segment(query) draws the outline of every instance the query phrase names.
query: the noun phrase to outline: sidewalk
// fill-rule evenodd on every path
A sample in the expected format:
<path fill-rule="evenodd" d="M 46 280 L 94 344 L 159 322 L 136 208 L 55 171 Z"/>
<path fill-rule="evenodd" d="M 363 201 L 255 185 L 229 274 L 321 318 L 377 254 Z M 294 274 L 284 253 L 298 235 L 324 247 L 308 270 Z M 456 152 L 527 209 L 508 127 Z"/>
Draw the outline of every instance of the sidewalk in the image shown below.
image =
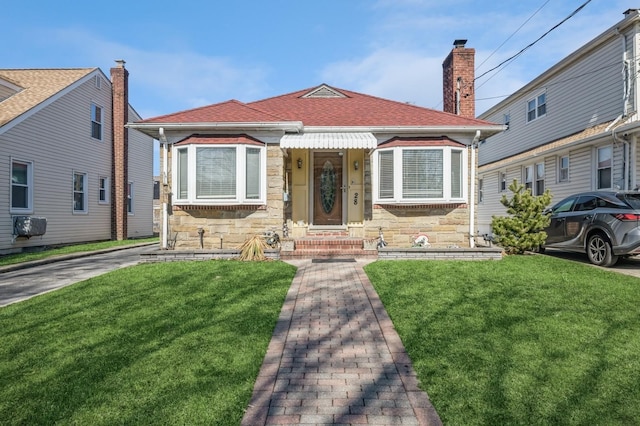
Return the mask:
<path fill-rule="evenodd" d="M 299 268 L 287 296 L 255 386 L 252 398 L 242 421 L 246 426 L 286 424 L 309 425 L 340 424 L 416 425 L 440 425 L 441 421 L 426 394 L 418 388 L 417 378 L 402 343 L 377 295 L 362 268 L 367 261 L 316 263 L 310 260 L 291 261 Z"/>

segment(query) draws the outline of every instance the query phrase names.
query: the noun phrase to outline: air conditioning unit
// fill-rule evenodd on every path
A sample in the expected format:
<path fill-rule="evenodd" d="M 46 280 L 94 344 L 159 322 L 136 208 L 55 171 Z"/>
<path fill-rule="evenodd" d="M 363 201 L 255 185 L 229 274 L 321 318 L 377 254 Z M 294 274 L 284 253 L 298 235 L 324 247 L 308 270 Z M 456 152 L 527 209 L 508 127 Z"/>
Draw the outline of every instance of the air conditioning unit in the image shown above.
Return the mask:
<path fill-rule="evenodd" d="M 43 217 L 21 216 L 14 216 L 14 235 L 18 237 L 24 237 L 39 236 L 44 235 L 46 231 L 47 219 Z"/>

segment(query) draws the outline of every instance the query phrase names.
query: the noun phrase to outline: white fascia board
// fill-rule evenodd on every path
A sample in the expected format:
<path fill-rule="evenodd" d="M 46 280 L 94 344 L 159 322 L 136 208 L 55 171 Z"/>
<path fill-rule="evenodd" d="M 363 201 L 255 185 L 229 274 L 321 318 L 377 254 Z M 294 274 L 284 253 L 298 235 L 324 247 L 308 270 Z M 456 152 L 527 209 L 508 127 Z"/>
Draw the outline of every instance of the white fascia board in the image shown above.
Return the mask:
<path fill-rule="evenodd" d="M 480 138 L 483 139 L 494 135 L 507 129 L 506 125 L 499 125 L 460 126 L 372 126 L 368 127 L 346 126 L 342 127 L 316 126 L 304 126 L 304 132 L 312 133 L 332 133 L 339 132 L 343 133 L 354 132 L 370 132 L 374 134 L 405 135 L 445 136 L 463 135 L 472 138 L 475 136 L 477 131 L 481 132 Z"/>
<path fill-rule="evenodd" d="M 214 122 L 208 123 L 204 122 L 192 123 L 128 123 L 125 127 L 135 129 L 159 140 L 160 133 L 159 129 L 162 128 L 165 132 L 181 132 L 232 131 L 247 132 L 261 130 L 276 130 L 288 132 L 299 132 L 303 127 L 302 122 L 295 122 L 257 122 L 253 123 L 239 122 Z"/>

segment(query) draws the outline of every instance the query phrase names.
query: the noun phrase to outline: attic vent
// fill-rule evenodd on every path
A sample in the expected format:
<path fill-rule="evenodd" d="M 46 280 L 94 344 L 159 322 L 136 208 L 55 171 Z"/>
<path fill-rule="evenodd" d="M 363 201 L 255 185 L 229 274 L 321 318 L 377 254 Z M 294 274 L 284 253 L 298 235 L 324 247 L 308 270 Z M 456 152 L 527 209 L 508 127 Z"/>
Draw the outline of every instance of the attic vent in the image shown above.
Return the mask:
<path fill-rule="evenodd" d="M 346 98 L 347 96 L 336 90 L 326 85 L 323 85 L 302 96 L 302 98 Z"/>

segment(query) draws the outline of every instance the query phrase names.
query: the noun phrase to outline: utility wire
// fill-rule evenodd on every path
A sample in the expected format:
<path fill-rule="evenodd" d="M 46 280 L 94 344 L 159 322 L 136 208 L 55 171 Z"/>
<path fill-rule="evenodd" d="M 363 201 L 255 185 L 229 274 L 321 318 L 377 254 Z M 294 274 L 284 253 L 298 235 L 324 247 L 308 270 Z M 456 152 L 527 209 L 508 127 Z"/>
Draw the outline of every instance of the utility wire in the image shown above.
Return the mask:
<path fill-rule="evenodd" d="M 572 13 L 550 29 L 537 39 L 522 49 L 517 53 L 479 76 L 475 77 L 474 80 L 475 81 L 493 71 L 501 67 L 511 61 L 515 59 L 531 47 L 538 43 L 542 39 L 565 22 L 571 18 L 584 8 L 592 0 L 588 0 L 580 6 Z"/>
<path fill-rule="evenodd" d="M 477 71 L 485 63 L 503 46 L 516 34 L 536 15 L 548 4 L 550 0 L 546 0 L 539 8 L 520 25 L 510 36 L 506 39 L 483 61 L 476 68 Z"/>

